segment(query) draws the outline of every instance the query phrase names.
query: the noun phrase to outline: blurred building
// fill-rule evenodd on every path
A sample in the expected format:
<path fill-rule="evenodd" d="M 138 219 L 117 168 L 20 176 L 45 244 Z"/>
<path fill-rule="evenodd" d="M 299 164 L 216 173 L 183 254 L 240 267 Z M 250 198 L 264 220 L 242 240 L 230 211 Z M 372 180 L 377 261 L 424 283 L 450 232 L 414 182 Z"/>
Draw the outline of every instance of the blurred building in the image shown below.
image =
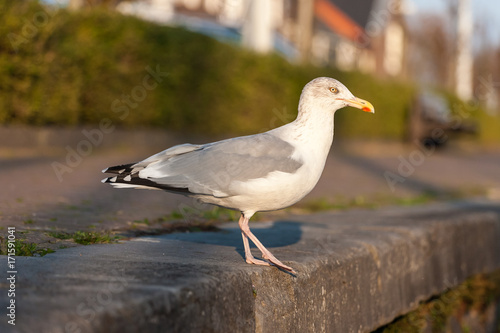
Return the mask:
<path fill-rule="evenodd" d="M 404 18 L 404 0 L 127 0 L 88 0 L 93 4 L 101 2 L 114 6 L 122 13 L 136 15 L 145 19 L 164 24 L 182 26 L 194 31 L 209 35 L 220 40 L 237 43 L 261 53 L 277 52 L 292 61 L 305 61 L 320 65 L 331 65 L 343 70 L 356 70 L 395 77 L 404 77 L 407 45 L 407 30 Z M 84 5 L 85 0 L 72 0 L 75 4 Z"/>

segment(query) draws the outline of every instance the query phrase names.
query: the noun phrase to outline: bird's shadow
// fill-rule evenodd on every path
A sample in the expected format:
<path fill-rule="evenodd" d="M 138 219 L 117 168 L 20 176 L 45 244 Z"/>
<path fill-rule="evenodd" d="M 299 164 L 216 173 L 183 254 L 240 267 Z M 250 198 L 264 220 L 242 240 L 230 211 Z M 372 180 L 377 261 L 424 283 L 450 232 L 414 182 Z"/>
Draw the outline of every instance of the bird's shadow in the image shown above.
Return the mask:
<path fill-rule="evenodd" d="M 270 250 L 273 248 L 282 247 L 295 244 L 301 239 L 302 233 L 301 227 L 302 223 L 290 221 L 275 221 L 277 222 L 266 223 L 262 225 L 255 223 L 251 227 L 252 232 L 261 242 L 264 246 Z M 245 259 L 245 256 L 240 227 L 224 227 L 219 230 L 221 231 L 209 232 L 183 233 L 169 234 L 166 238 L 197 243 L 234 247 L 237 252 Z M 255 248 L 255 245 L 250 241 L 251 248 Z"/>

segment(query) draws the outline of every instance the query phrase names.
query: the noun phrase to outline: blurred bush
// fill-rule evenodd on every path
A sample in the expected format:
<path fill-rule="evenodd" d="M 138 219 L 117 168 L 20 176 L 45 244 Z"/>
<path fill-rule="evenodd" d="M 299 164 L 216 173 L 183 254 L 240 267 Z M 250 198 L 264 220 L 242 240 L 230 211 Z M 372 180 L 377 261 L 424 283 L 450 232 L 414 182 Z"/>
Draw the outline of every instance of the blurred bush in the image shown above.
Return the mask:
<path fill-rule="evenodd" d="M 308 81 L 318 76 L 329 76 L 339 79 L 357 96 L 371 101 L 377 111 L 374 116 L 350 108 L 340 111 L 336 117 L 336 133 L 344 136 L 401 139 L 405 130 L 405 116 L 410 106 L 414 87 L 397 83 L 381 81 L 367 75 L 341 72 L 332 69 L 293 65 L 276 55 L 261 56 L 179 28 L 160 26 L 116 13 L 97 9 L 73 12 L 45 7 L 36 2 L 0 0 L 0 35 L 9 37 L 0 39 L 0 123 L 9 124 L 18 123 L 36 125 L 56 124 L 61 125 L 95 124 L 104 118 L 110 118 L 114 124 L 125 126 L 156 126 L 178 131 L 188 131 L 210 134 L 246 134 L 273 128 L 294 119 L 301 90 Z M 153 70 L 157 67 L 168 74 L 142 101 L 132 100 L 128 115 L 116 111 L 117 105 L 126 106 L 125 98 L 132 93 L 134 88 L 143 85 L 147 65 Z"/>
<path fill-rule="evenodd" d="M 482 104 L 476 100 L 465 102 L 461 100 L 455 95 L 449 92 L 441 90 L 441 93 L 447 100 L 452 113 L 451 118 L 452 126 L 459 127 L 465 124 L 472 123 L 477 125 L 477 129 L 476 140 L 482 143 L 492 144 L 497 147 L 500 140 L 500 114 L 498 113 L 488 112 Z"/>

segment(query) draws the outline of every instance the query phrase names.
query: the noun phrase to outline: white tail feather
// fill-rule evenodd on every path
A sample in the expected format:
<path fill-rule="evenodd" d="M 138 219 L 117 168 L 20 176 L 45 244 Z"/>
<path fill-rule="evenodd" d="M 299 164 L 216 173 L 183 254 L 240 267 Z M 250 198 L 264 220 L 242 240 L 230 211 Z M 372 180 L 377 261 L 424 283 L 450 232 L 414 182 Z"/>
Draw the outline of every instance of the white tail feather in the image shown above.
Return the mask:
<path fill-rule="evenodd" d="M 130 184 L 118 183 L 109 183 L 115 188 L 130 188 L 141 189 L 158 190 L 162 190 L 158 188 L 141 185 Z"/>

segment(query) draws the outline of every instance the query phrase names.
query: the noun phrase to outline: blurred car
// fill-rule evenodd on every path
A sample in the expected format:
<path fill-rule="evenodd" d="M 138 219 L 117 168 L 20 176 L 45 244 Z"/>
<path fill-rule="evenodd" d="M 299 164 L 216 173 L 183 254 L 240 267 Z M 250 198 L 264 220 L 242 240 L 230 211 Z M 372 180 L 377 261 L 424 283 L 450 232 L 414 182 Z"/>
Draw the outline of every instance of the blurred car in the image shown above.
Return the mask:
<path fill-rule="evenodd" d="M 430 90 L 422 90 L 415 96 L 414 101 L 409 113 L 408 122 L 408 141 L 411 142 L 421 144 L 428 147 L 432 146 L 437 147 L 445 145 L 451 137 L 455 137 L 466 134 L 477 134 L 477 124 L 472 121 L 453 114 L 448 101 L 444 96 Z"/>

